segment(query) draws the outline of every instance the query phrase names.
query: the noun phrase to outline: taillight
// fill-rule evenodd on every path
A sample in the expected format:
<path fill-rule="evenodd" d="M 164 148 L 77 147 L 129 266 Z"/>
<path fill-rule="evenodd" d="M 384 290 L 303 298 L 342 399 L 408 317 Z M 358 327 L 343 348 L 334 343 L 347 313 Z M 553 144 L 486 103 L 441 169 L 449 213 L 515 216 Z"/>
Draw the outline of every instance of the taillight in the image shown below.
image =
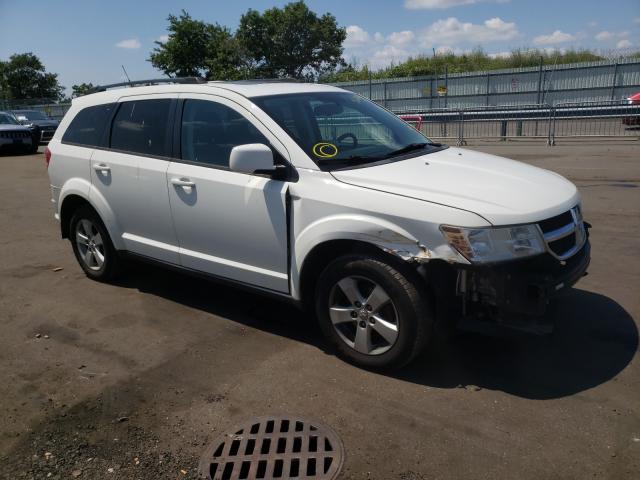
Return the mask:
<path fill-rule="evenodd" d="M 51 159 L 51 154 L 52 156 L 50 149 L 47 147 L 46 146 L 44 153 L 45 162 L 48 169 Z"/>

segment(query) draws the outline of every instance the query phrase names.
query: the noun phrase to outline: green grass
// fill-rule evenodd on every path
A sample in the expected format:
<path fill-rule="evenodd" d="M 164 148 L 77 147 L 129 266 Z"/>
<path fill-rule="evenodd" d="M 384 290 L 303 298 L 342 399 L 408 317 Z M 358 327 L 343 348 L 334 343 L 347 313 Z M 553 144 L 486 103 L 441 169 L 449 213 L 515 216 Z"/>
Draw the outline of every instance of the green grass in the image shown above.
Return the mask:
<path fill-rule="evenodd" d="M 429 57 L 425 56 L 410 57 L 407 61 L 371 72 L 368 66 L 359 67 L 352 65 L 348 65 L 340 70 L 322 77 L 320 81 L 328 83 L 346 81 L 367 80 L 370 76 L 374 79 L 420 76 L 443 75 L 446 67 L 449 73 L 457 73 L 475 71 L 486 71 L 511 68 L 539 66 L 541 60 L 544 65 L 556 65 L 603 60 L 607 59 L 589 50 L 575 50 L 547 52 L 542 50 L 520 49 L 513 50 L 508 56 L 493 58 L 479 48 L 469 53 L 458 55 L 452 52 L 448 52 Z M 640 51 L 628 56 L 636 58 L 640 58 Z"/>

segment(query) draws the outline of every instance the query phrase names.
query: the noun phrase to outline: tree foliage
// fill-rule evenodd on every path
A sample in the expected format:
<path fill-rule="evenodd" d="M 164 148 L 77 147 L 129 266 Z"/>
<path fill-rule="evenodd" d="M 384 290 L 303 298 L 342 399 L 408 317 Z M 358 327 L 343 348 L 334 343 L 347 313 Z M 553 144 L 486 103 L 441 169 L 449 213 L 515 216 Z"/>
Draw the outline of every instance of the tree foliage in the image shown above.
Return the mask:
<path fill-rule="evenodd" d="M 264 77 L 290 77 L 299 78 L 318 75 L 329 72 L 344 64 L 342 57 L 342 44 L 346 37 L 346 30 L 338 26 L 335 17 L 329 14 L 319 16 L 309 10 L 302 0 L 279 8 L 267 9 L 263 14 L 251 9 L 241 17 L 238 32 L 232 33 L 227 27 L 195 20 L 184 10 L 179 16 L 169 15 L 168 39 L 164 42 L 158 41 L 149 59 L 153 66 L 170 76 L 202 76 L 212 80 Z"/>
<path fill-rule="evenodd" d="M 241 17 L 236 37 L 245 57 L 257 76 L 272 77 L 291 77 L 295 78 L 314 77 L 332 71 L 338 66 L 344 64 L 342 57 L 343 50 L 342 44 L 346 38 L 346 30 L 338 26 L 335 16 L 327 13 L 320 17 L 310 10 L 302 0 L 288 4 L 282 9 L 275 7 L 267 10 L 262 14 L 255 10 L 251 9 Z"/>
<path fill-rule="evenodd" d="M 72 87 L 72 98 L 74 98 L 88 94 L 94 87 L 95 86 L 91 83 L 83 83 L 79 84 L 74 84 Z"/>
<path fill-rule="evenodd" d="M 167 76 L 199 76 L 211 79 L 234 77 L 238 62 L 238 54 L 233 37 L 228 28 L 215 24 L 209 24 L 192 18 L 186 11 L 182 10 L 181 16 L 169 15 L 168 39 L 164 41 L 156 41 L 156 46 L 150 56 L 149 60 L 155 68 L 162 70 Z"/>
<path fill-rule="evenodd" d="M 11 100 L 36 99 L 48 99 L 56 102 L 63 97 L 64 87 L 58 83 L 57 74 L 47 72 L 40 59 L 30 51 L 29 53 L 15 54 L 10 57 L 8 61 L 0 61 L 0 97 Z"/>

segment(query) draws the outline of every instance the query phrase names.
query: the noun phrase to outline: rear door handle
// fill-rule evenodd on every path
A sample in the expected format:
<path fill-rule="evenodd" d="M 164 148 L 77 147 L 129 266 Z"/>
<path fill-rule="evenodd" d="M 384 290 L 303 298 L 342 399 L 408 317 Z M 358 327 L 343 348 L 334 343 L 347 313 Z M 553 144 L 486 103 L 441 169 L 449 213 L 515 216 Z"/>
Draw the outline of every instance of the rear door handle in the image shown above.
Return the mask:
<path fill-rule="evenodd" d="M 94 168 L 94 170 L 101 172 L 108 172 L 111 170 L 109 166 L 103 163 L 99 164 L 95 164 L 93 168 Z"/>
<path fill-rule="evenodd" d="M 195 183 L 189 179 L 187 178 L 171 178 L 171 183 L 176 186 L 193 188 L 194 186 L 195 188 Z"/>

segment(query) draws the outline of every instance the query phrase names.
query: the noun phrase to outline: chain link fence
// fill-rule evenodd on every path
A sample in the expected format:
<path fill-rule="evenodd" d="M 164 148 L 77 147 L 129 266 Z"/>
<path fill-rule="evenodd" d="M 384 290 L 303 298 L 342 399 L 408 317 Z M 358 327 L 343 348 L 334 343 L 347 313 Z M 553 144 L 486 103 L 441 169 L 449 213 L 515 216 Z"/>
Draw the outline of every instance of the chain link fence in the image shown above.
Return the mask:
<path fill-rule="evenodd" d="M 34 110 L 41 111 L 51 118 L 57 120 L 61 120 L 69 109 L 72 103 L 55 103 L 48 99 L 33 99 L 11 100 L 4 100 L 0 99 L 0 111 L 21 110 Z"/>

